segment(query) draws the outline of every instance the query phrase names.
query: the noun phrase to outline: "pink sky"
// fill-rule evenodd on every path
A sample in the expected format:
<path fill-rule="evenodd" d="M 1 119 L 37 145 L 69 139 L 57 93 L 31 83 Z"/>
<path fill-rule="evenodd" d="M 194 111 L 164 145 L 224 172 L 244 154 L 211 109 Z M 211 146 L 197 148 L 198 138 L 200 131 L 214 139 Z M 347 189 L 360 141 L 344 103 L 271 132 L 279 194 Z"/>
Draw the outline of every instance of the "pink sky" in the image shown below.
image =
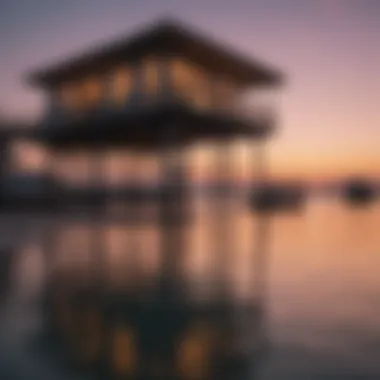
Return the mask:
<path fill-rule="evenodd" d="M 116 35 L 127 34 L 137 26 L 167 14 L 185 21 L 222 40 L 248 55 L 264 59 L 282 70 L 287 76 L 287 84 L 274 103 L 279 112 L 278 133 L 270 144 L 269 152 L 271 172 L 275 178 L 299 178 L 311 181 L 317 181 L 360 173 L 375 178 L 380 178 L 380 77 L 379 73 L 380 55 L 380 3 L 375 1 L 280 0 L 252 1 L 199 1 L 165 0 L 160 2 L 145 0 L 124 2 L 113 0 L 108 1 L 94 0 L 55 2 L 44 0 L 29 2 L 15 0 L 3 6 L 0 18 L 0 48 L 2 52 L 0 66 L 0 81 L 2 88 L 0 95 L 0 110 L 11 116 L 31 118 L 40 115 L 42 108 L 42 97 L 38 90 L 27 87 L 22 77 L 27 70 L 81 50 L 99 41 L 106 41 Z"/>

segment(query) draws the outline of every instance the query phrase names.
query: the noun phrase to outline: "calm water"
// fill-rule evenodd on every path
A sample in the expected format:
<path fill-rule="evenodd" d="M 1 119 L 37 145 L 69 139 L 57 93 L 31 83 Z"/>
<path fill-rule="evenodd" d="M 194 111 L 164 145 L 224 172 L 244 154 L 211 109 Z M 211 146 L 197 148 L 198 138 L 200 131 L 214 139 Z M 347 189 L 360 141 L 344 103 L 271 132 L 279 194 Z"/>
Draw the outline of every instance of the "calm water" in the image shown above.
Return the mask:
<path fill-rule="evenodd" d="M 315 199 L 309 202 L 305 212 L 295 215 L 279 215 L 271 218 L 269 229 L 269 264 L 268 301 L 270 334 L 273 345 L 270 355 L 262 365 L 261 378 L 266 380 L 287 379 L 380 379 L 380 202 L 363 209 L 352 209 L 336 199 Z M 4 300 L 0 314 L 0 338 L 2 342 L 0 346 L 0 379 L 24 379 L 61 378 L 54 371 L 30 344 L 30 335 L 41 323 L 40 315 L 34 301 L 43 283 L 43 271 L 40 253 L 34 238 L 40 228 L 36 220 L 22 218 L 3 225 L 2 242 L 20 247 L 21 258 L 14 271 L 11 296 Z M 243 270 L 246 257 L 245 240 L 253 237 L 254 221 L 242 213 L 238 228 L 242 243 L 238 253 L 241 257 L 239 267 Z"/>

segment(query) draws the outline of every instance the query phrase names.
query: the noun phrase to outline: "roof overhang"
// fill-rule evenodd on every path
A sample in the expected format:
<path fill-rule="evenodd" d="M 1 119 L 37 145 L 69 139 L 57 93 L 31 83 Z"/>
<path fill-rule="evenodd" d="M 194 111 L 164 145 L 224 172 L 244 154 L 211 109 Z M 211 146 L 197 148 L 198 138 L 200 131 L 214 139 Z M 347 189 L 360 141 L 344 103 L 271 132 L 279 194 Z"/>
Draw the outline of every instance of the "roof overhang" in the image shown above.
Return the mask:
<path fill-rule="evenodd" d="M 123 60 L 133 62 L 143 56 L 156 53 L 165 54 L 177 54 L 186 57 L 215 72 L 222 72 L 245 84 L 279 85 L 283 81 L 283 76 L 278 70 L 271 68 L 266 64 L 247 58 L 218 42 L 178 23 L 165 20 L 150 26 L 128 38 L 120 38 L 115 41 L 96 48 L 78 56 L 32 73 L 28 78 L 28 82 L 45 88 L 72 78 L 79 77 L 90 70 L 101 72 Z"/>

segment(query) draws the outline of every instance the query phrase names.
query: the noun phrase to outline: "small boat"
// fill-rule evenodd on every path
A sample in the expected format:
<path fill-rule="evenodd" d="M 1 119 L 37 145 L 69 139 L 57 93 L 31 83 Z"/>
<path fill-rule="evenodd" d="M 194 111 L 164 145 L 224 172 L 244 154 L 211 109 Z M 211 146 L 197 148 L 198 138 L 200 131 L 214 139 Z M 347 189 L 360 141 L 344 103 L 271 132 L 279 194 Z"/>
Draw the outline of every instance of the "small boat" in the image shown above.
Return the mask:
<path fill-rule="evenodd" d="M 376 192 L 374 187 L 368 182 L 364 180 L 352 180 L 346 184 L 343 190 L 343 195 L 348 202 L 352 204 L 366 204 L 372 202 L 376 197 Z"/>
<path fill-rule="evenodd" d="M 250 198 L 251 207 L 255 210 L 263 212 L 284 211 L 298 211 L 304 204 L 306 193 L 301 187 L 269 186 L 264 186 L 252 192 Z"/>

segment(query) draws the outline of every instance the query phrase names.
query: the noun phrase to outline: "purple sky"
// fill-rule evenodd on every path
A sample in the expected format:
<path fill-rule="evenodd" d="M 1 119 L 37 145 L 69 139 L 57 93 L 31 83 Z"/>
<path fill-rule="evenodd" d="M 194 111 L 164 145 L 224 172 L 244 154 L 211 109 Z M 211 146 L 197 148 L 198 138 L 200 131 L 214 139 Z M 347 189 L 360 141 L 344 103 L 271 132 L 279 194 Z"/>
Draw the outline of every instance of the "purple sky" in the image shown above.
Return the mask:
<path fill-rule="evenodd" d="M 36 117 L 41 113 L 43 100 L 38 90 L 29 88 L 22 80 L 25 72 L 93 45 L 132 31 L 135 27 L 163 16 L 178 18 L 222 40 L 247 54 L 268 61 L 286 73 L 288 82 L 275 105 L 280 111 L 279 132 L 270 149 L 273 176 L 298 177 L 317 180 L 361 173 L 380 177 L 380 0 L 371 0 L 208 0 L 109 0 L 105 1 L 95 0 L 2 0 L 0 8 L 0 109 L 5 115 L 21 117 Z"/>

